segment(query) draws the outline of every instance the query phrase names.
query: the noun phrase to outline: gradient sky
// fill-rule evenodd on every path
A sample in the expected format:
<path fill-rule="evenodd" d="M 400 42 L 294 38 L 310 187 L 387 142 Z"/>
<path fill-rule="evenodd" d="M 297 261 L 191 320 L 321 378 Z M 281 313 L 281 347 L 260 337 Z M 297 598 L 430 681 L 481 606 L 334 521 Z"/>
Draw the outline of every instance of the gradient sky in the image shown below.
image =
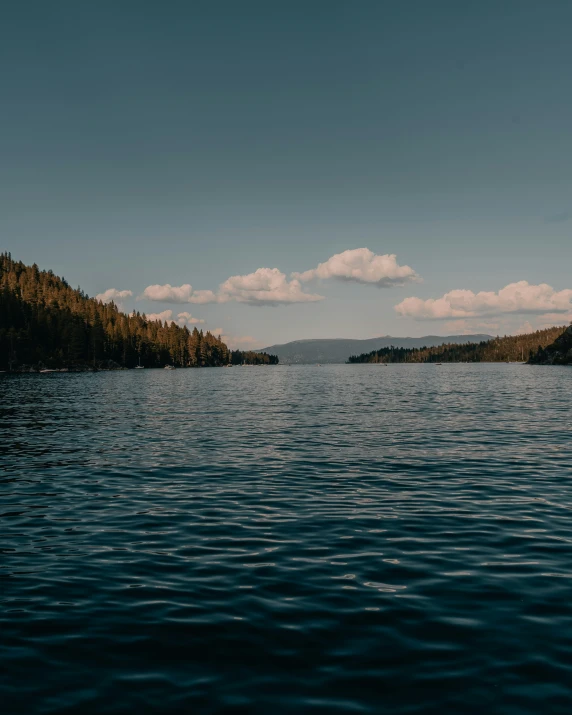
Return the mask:
<path fill-rule="evenodd" d="M 572 3 L 567 0 L 486 2 L 426 1 L 183 2 L 21 1 L 3 7 L 0 28 L 0 247 L 23 261 L 51 269 L 94 296 L 110 288 L 133 291 L 122 307 L 151 313 L 187 311 L 242 344 L 263 345 L 300 338 L 498 332 L 570 321 L 572 242 Z M 289 282 L 291 272 L 312 269 L 335 254 L 365 246 L 378 255 L 396 254 L 398 263 L 412 267 L 424 281 L 389 288 L 332 278 L 303 284 L 302 290 L 323 295 L 325 300 L 272 306 L 235 302 L 188 305 L 135 299 L 149 284 L 168 284 L 215 291 L 230 276 L 247 275 L 262 267 L 279 268 Z M 393 307 L 412 296 L 438 299 L 453 289 L 496 292 L 517 281 L 553 286 L 555 295 L 534 289 L 517 299 L 476 299 L 456 317 L 428 315 L 426 306 L 400 316 Z"/>

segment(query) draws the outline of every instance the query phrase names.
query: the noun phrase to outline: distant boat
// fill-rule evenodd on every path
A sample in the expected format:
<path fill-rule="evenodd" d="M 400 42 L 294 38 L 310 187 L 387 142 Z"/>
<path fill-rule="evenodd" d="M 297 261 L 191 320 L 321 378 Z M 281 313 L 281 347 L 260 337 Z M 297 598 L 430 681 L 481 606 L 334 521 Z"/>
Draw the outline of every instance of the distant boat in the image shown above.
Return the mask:
<path fill-rule="evenodd" d="M 139 357 L 139 361 L 138 365 L 135 366 L 135 369 L 144 369 L 144 367 L 145 366 L 141 365 L 140 356 Z"/>
<path fill-rule="evenodd" d="M 440 362 L 438 362 L 434 364 L 437 366 L 441 366 L 443 364 Z"/>
<path fill-rule="evenodd" d="M 172 365 L 165 365 L 164 369 L 169 370 L 173 370 L 176 368 Z"/>
<path fill-rule="evenodd" d="M 48 373 L 59 372 L 59 370 L 53 369 L 42 369 L 38 372 L 43 373 Z"/>

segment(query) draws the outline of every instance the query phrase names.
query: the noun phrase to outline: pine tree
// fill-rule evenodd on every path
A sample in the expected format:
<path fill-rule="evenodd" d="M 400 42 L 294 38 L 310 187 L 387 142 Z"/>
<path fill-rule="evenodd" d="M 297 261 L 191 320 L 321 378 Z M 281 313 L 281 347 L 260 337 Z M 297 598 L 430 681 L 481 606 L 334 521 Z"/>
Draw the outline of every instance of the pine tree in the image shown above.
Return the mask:
<path fill-rule="evenodd" d="M 181 327 L 172 322 L 149 321 L 144 314 L 133 312 L 130 316 L 120 312 L 114 303 L 104 304 L 88 296 L 80 289 L 72 289 L 65 280 L 54 275 L 52 271 L 41 271 L 36 265 L 30 266 L 14 261 L 9 253 L 0 254 L 0 369 L 13 369 L 20 365 L 40 365 L 79 367 L 83 365 L 102 366 L 111 362 L 124 367 L 134 367 L 140 359 L 145 366 L 155 367 L 170 363 L 180 366 L 214 366 L 228 364 L 231 354 L 226 345 L 217 337 L 208 332 L 204 335 L 195 328 L 191 334 L 187 327 Z"/>

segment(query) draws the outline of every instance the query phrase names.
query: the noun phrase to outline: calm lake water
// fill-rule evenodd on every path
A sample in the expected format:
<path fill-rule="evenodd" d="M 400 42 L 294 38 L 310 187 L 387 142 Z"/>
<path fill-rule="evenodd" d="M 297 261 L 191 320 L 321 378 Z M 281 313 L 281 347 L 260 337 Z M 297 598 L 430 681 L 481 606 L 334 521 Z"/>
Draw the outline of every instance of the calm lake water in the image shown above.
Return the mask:
<path fill-rule="evenodd" d="M 5 713 L 462 713 L 568 713 L 572 711 L 572 368 L 461 364 L 437 366 L 314 366 L 0 376 L 0 689 Z"/>

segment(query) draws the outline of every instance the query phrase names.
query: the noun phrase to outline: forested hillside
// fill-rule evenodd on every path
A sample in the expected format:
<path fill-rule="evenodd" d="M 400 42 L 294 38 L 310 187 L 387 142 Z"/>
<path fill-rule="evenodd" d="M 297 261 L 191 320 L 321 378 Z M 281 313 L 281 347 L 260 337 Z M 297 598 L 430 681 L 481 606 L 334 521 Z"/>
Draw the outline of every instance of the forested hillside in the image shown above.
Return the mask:
<path fill-rule="evenodd" d="M 130 315 L 123 313 L 112 303 L 105 304 L 86 295 L 79 288 L 73 290 L 65 280 L 47 271 L 12 260 L 10 254 L 0 254 L 0 369 L 21 369 L 25 366 L 68 367 L 133 367 L 140 361 L 145 367 L 158 367 L 167 364 L 183 367 L 218 366 L 230 364 L 277 364 L 278 358 L 263 353 L 231 351 L 221 339 L 207 332 L 158 321 L 148 321 L 144 314 L 134 313 Z"/>
<path fill-rule="evenodd" d="M 444 344 L 439 346 L 418 348 L 413 349 L 390 347 L 355 356 L 349 358 L 348 363 L 424 363 L 447 362 L 522 362 L 526 361 L 539 350 L 553 343 L 564 332 L 565 326 L 546 329 L 523 335 L 498 337 L 490 340 L 476 343 L 454 344 Z"/>
<path fill-rule="evenodd" d="M 572 365 L 572 323 L 562 334 L 557 337 L 555 341 L 547 346 L 540 346 L 536 353 L 530 355 L 529 364 L 558 365 Z"/>

